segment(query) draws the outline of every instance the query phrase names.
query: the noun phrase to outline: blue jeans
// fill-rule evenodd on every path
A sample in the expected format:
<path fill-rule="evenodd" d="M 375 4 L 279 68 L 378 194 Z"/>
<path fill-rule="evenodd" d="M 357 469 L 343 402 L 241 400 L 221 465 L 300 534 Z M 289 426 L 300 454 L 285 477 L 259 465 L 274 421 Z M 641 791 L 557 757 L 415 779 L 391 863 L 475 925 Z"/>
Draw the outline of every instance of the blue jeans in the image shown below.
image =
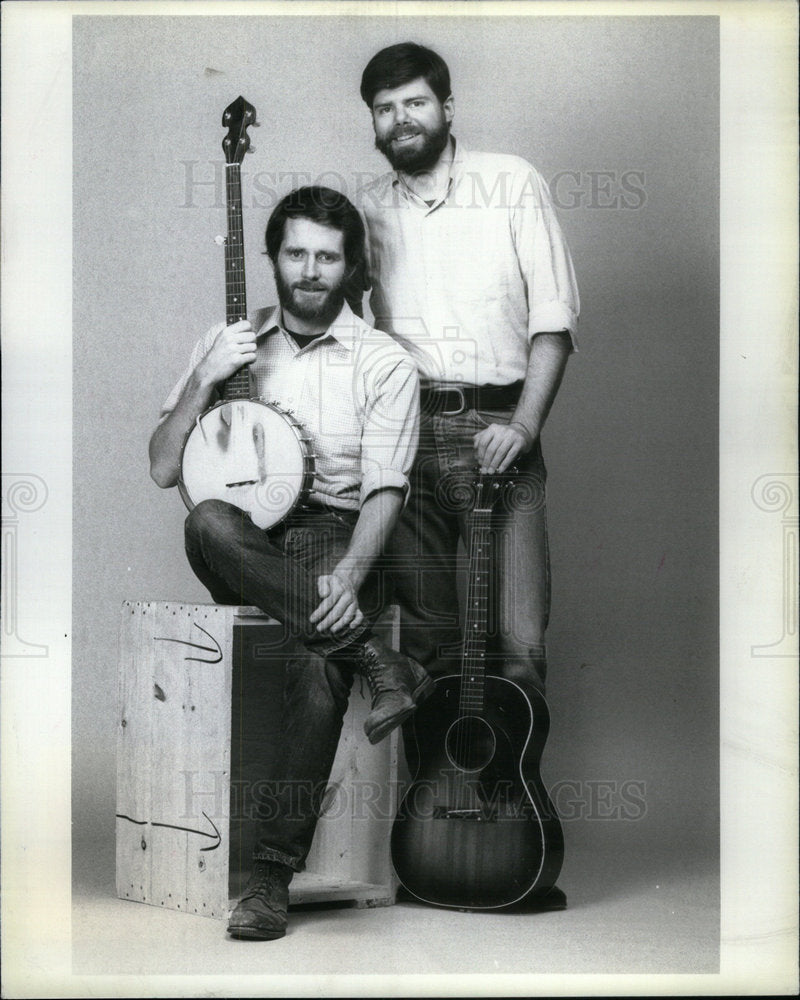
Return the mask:
<path fill-rule="evenodd" d="M 322 637 L 307 620 L 319 603 L 317 576 L 331 572 L 347 548 L 358 512 L 302 508 L 270 533 L 255 526 L 247 513 L 223 501 L 208 500 L 196 505 L 185 521 L 185 547 L 191 567 L 217 603 L 256 606 L 282 623 L 286 629 L 287 655 L 279 757 L 273 781 L 262 783 L 263 794 L 258 806 L 260 820 L 253 858 L 280 862 L 300 872 L 311 845 L 323 795 L 334 760 L 355 670 L 346 653 L 329 658 L 344 646 L 370 637 L 370 623 L 381 609 L 376 577 L 369 577 L 359 594 L 359 604 L 367 619 L 364 624 L 339 637 Z"/>
<path fill-rule="evenodd" d="M 498 410 L 466 410 L 454 415 L 423 411 L 419 449 L 413 470 L 411 496 L 391 541 L 389 560 L 394 580 L 395 597 L 401 608 L 401 651 L 420 662 L 432 675 L 460 672 L 461 638 L 456 580 L 459 537 L 466 540 L 471 496 L 469 485 L 477 468 L 472 437 L 491 423 L 510 423 L 514 407 Z M 493 571 L 491 575 L 487 651 L 489 671 L 532 685 L 544 694 L 546 671 L 545 633 L 550 607 L 550 580 L 545 503 L 546 471 L 539 443 L 515 462 L 514 486 L 492 514 Z"/>

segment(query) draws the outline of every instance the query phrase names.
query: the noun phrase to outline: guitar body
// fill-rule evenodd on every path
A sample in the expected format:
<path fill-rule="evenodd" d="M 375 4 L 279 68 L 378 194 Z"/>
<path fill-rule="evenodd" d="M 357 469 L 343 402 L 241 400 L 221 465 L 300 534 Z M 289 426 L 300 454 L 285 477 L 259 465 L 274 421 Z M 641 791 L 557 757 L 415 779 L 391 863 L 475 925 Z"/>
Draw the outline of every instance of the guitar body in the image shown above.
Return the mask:
<path fill-rule="evenodd" d="M 314 472 L 314 457 L 302 427 L 291 415 L 273 403 L 249 399 L 237 399 L 218 403 L 201 416 L 188 435 L 183 448 L 179 489 L 188 509 L 207 499 L 222 499 L 249 513 L 257 527 L 269 529 L 285 519 L 301 501 L 312 484 Z"/>
<path fill-rule="evenodd" d="M 417 772 L 399 808 L 391 836 L 392 858 L 400 883 L 420 901 L 434 905 L 474 909 L 498 909 L 517 903 L 532 894 L 544 892 L 555 884 L 563 859 L 563 837 L 560 823 L 539 775 L 539 761 L 549 727 L 549 713 L 542 695 L 500 677 L 484 677 L 485 700 L 479 712 L 465 714 L 460 698 L 462 678 L 453 674 L 436 680 L 434 693 L 415 711 L 411 741 L 406 737 L 407 753 Z"/>

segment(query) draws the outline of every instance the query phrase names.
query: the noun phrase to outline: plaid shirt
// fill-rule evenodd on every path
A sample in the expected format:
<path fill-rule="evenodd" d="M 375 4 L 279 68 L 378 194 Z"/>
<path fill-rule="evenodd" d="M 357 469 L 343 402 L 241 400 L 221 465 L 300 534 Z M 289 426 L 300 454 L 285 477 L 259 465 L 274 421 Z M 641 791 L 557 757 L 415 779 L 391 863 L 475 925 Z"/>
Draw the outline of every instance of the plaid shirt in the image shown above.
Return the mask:
<path fill-rule="evenodd" d="M 399 487 L 408 493 L 408 475 L 417 449 L 419 412 L 417 368 L 406 352 L 387 335 L 370 327 L 345 304 L 328 332 L 301 349 L 282 326 L 279 307 L 257 313 L 253 327 L 257 330 L 256 359 L 251 366 L 253 396 L 291 410 L 310 436 L 317 461 L 310 501 L 334 508 L 357 510 L 373 492 L 386 487 Z M 194 348 L 188 366 L 162 406 L 161 420 L 173 410 L 192 372 L 226 324 L 220 323 L 211 328 Z"/>

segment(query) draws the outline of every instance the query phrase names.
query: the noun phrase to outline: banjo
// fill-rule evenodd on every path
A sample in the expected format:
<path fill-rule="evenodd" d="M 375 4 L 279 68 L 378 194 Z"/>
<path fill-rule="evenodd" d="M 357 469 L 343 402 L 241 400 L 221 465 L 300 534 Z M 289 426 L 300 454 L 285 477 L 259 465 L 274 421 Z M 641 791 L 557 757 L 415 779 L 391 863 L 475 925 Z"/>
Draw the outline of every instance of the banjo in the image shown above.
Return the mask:
<path fill-rule="evenodd" d="M 280 523 L 300 504 L 312 486 L 315 467 L 310 438 L 294 416 L 276 403 L 253 397 L 250 368 L 246 364 L 220 385 L 220 400 L 198 417 L 183 443 L 179 491 L 189 510 L 205 499 L 222 499 L 246 511 L 259 528 L 268 529 Z M 240 96 L 225 110 L 221 123 L 229 130 L 222 144 L 226 159 L 227 237 L 224 242 L 225 258 L 226 320 L 228 325 L 247 318 L 242 215 L 241 162 L 250 145 L 247 128 L 255 123 L 255 109 Z"/>

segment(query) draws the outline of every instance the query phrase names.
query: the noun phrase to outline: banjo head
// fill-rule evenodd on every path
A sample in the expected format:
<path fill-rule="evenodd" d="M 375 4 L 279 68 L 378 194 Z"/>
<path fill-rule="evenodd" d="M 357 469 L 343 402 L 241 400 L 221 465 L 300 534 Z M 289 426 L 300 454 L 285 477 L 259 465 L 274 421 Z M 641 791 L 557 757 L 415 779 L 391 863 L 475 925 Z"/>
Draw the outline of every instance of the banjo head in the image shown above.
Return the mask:
<path fill-rule="evenodd" d="M 312 454 L 298 422 L 274 403 L 243 399 L 220 402 L 202 414 L 184 442 L 181 464 L 181 493 L 189 510 L 205 499 L 224 500 L 246 511 L 258 527 L 265 529 L 275 526 L 287 517 L 311 486 L 314 470 Z"/>

